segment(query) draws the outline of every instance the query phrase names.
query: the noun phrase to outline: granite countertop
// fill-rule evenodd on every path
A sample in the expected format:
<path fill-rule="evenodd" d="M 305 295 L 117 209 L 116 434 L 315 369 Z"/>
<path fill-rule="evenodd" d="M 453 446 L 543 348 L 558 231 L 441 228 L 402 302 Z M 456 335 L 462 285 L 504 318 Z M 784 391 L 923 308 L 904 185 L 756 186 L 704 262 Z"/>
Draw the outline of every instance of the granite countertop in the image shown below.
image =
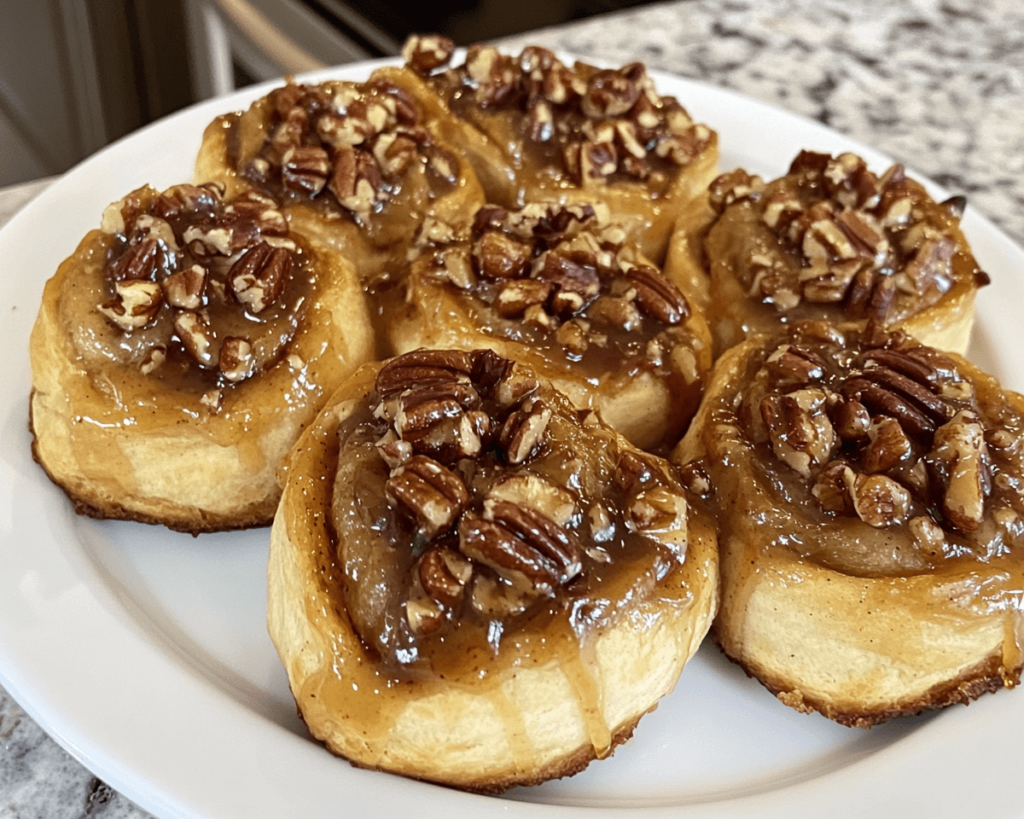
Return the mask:
<path fill-rule="evenodd" d="M 509 50 L 532 43 L 612 62 L 644 61 L 651 67 L 730 88 L 822 122 L 884 152 L 960 194 L 1019 243 L 1024 244 L 1024 5 L 1016 0 L 678 0 L 507 39 Z M 0 819 L 88 817 L 136 819 L 149 815 L 106 786 L 64 752 L 0 688 Z M 0 225 L 49 182 L 44 181 L 0 190 Z"/>

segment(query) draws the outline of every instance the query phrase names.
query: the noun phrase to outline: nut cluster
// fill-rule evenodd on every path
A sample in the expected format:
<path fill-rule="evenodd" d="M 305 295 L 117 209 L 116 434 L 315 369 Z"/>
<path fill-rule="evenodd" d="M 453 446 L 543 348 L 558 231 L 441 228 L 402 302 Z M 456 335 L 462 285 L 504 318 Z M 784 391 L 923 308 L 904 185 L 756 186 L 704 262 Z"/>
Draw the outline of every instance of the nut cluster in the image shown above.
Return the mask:
<path fill-rule="evenodd" d="M 96 308 L 114 326 L 127 335 L 163 324 L 168 332 L 156 334 L 139 368 L 147 376 L 163 367 L 170 354 L 183 353 L 186 360 L 215 375 L 220 386 L 242 381 L 256 372 L 255 339 L 231 333 L 231 326 L 218 327 L 225 311 L 246 315 L 245 325 L 257 325 L 280 304 L 296 268 L 297 249 L 276 200 L 252 191 L 226 203 L 218 186 L 181 184 L 151 196 L 139 191 L 107 208 L 101 230 L 115 238 L 104 267 L 109 298 Z"/>
<path fill-rule="evenodd" d="M 424 166 L 432 184 L 444 189 L 458 182 L 459 164 L 454 154 L 436 143 L 422 125 L 420 111 L 408 93 L 383 79 L 375 79 L 365 84 L 337 83 L 309 86 L 290 83 L 268 95 L 271 124 L 267 139 L 255 157 L 249 159 L 242 172 L 245 177 L 284 197 L 315 198 L 326 192 L 361 225 L 373 214 L 380 210 L 396 190 L 401 179 L 416 162 Z"/>
<path fill-rule="evenodd" d="M 781 258 L 756 252 L 748 261 L 747 282 L 751 294 L 785 313 L 802 302 L 841 305 L 846 315 L 886 322 L 899 295 L 930 303 L 952 287 L 955 277 L 953 261 L 958 241 L 949 229 L 962 215 L 966 202 L 959 196 L 935 206 L 917 183 L 907 180 L 902 165 L 893 165 L 880 178 L 869 171 L 863 159 L 851 153 L 833 156 L 804 151 L 795 158 L 788 175 L 767 185 L 759 178 L 739 169 L 722 175 L 710 185 L 710 203 L 720 213 L 738 201 L 757 209 L 762 223 L 777 236 L 786 253 L 797 260 L 795 267 Z M 977 271 L 978 285 L 987 283 L 987 275 Z"/>
<path fill-rule="evenodd" d="M 621 355 L 662 355 L 660 334 L 683 323 L 691 311 L 683 294 L 654 267 L 639 258 L 620 227 L 608 223 L 605 209 L 599 205 L 565 205 L 536 203 L 513 212 L 489 204 L 475 214 L 467 263 L 464 255 L 452 250 L 454 231 L 421 233 L 419 241 L 433 272 L 493 307 L 498 319 L 532 328 L 538 338 L 550 339 L 570 361 L 580 361 L 590 348 L 615 348 Z"/>
<path fill-rule="evenodd" d="M 527 143 L 556 151 L 564 171 L 577 185 L 623 179 L 652 181 L 671 173 L 672 168 L 686 166 L 704 151 L 712 136 L 708 127 L 695 123 L 675 98 L 658 95 L 642 63 L 632 63 L 616 70 L 598 70 L 585 66 L 566 67 L 551 51 L 530 45 L 516 58 L 501 54 L 495 47 L 471 45 L 461 66 L 450 67 L 454 43 L 443 36 L 413 36 L 406 42 L 402 54 L 411 69 L 444 85 L 447 91 L 484 109 L 518 111 Z"/>
<path fill-rule="evenodd" d="M 1018 435 L 985 419 L 979 405 L 975 385 L 962 375 L 951 359 L 898 333 L 886 334 L 871 327 L 859 341 L 826 325 L 801 325 L 766 359 L 748 408 L 754 441 L 765 440 L 776 458 L 803 478 L 819 508 L 829 515 L 854 515 L 875 528 L 908 523 L 916 537 L 927 539 L 930 549 L 943 540 L 941 524 L 961 535 L 969 535 L 982 525 L 986 505 L 999 481 L 1016 485 L 1015 468 L 993 456 L 993 445 L 1008 451 L 1018 446 Z M 998 515 L 1004 521 L 1017 515 L 1008 505 Z"/>
<path fill-rule="evenodd" d="M 394 513 L 409 521 L 415 532 L 412 547 L 418 555 L 403 612 L 413 636 L 429 635 L 460 615 L 466 606 L 486 619 L 502 619 L 522 613 L 540 600 L 550 599 L 582 575 L 586 559 L 612 560 L 608 553 L 584 545 L 605 543 L 627 531 L 658 537 L 683 551 L 686 543 L 686 504 L 678 489 L 669 491 L 662 469 L 641 454 L 623 456 L 614 476 L 626 501 L 618 508 L 593 499 L 585 500 L 580 489 L 555 484 L 536 469 L 536 461 L 546 453 L 559 410 L 546 399 L 537 379 L 491 351 L 420 350 L 389 360 L 377 374 L 373 416 L 385 425 L 375 447 L 389 469 L 384 491 Z"/>

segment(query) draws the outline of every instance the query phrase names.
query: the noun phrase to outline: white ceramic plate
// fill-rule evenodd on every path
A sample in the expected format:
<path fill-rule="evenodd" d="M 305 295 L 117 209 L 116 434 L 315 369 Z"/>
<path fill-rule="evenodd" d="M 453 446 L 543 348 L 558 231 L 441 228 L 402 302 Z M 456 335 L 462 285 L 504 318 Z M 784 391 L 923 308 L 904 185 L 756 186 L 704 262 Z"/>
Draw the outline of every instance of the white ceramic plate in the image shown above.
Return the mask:
<path fill-rule="evenodd" d="M 45 280 L 97 222 L 104 206 L 145 182 L 160 188 L 188 180 L 203 128 L 218 113 L 244 107 L 269 88 L 264 86 L 194 107 L 137 133 L 89 159 L 49 189 L 0 232 L 0 682 L 55 739 L 104 780 L 159 817 L 395 817 L 425 819 L 463 815 L 478 817 L 584 816 L 594 807 L 634 808 L 646 816 L 761 816 L 798 817 L 979 815 L 994 819 L 1024 814 L 1024 793 L 1019 786 L 1019 745 L 1024 726 L 1024 694 L 1004 693 L 937 714 L 859 732 L 786 709 L 709 646 L 702 648 L 675 690 L 614 756 L 571 779 L 490 799 L 350 767 L 307 739 L 264 626 L 266 530 L 192 538 L 144 525 L 83 520 L 31 460 L 26 423 L 30 378 L 26 344 Z M 728 92 L 661 75 L 658 87 L 679 97 L 698 120 L 711 124 L 721 135 L 723 169 L 739 166 L 771 176 L 782 174 L 799 149 L 859 151 L 878 172 L 889 164 L 886 158 L 816 124 Z M 1024 304 L 1024 252 L 970 210 L 963 225 L 993 283 L 979 299 L 979 327 L 971 355 L 1011 387 L 1024 389 L 1024 330 L 1013 306 Z M 310 77 L 360 79 L 369 72 L 365 64 Z"/>

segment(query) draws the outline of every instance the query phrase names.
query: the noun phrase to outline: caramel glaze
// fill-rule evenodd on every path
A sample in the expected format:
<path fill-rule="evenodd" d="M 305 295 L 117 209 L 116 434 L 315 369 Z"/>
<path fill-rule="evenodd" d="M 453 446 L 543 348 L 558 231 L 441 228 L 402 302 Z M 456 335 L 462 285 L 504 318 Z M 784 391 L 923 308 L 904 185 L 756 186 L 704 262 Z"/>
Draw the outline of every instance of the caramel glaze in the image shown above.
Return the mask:
<path fill-rule="evenodd" d="M 722 555 L 722 607 L 713 634 L 728 654 L 793 708 L 820 711 L 844 724 L 867 726 L 895 716 L 969 700 L 985 692 L 1016 685 L 1020 678 L 1024 637 L 1024 501 L 1020 489 L 1024 472 L 1024 400 L 957 355 L 941 354 L 912 342 L 889 342 L 936 366 L 936 386 L 953 385 L 946 399 L 956 409 L 974 411 L 982 420 L 986 439 L 1003 443 L 986 451 L 991 489 L 984 502 L 984 517 L 976 528 L 965 531 L 945 518 L 933 490 L 917 489 L 899 465 L 887 472 L 910 488 L 910 504 L 902 518 L 889 526 L 873 527 L 851 512 L 826 512 L 812 493 L 813 478 L 806 479 L 775 456 L 758 411 L 764 396 L 802 386 L 779 384 L 770 356 L 791 342 L 813 352 L 825 371 L 811 383 L 839 393 L 844 379 L 865 363 L 852 331 L 845 334 L 849 344 L 839 346 L 797 326 L 788 336 L 758 337 L 730 350 L 718 363 L 705 402 L 689 434 L 672 456 L 677 463 L 699 461 L 710 473 Z M 849 645 L 882 658 L 879 665 L 901 669 L 909 695 L 879 702 L 884 673 L 874 666 L 827 667 L 829 657 L 803 658 L 805 630 L 835 644 L 824 653 Z M 779 652 L 795 651 L 791 658 L 759 656 L 751 647 L 767 632 Z M 916 518 L 931 521 L 940 532 L 936 542 L 917 537 L 906 522 Z M 834 455 L 862 469 L 860 445 L 846 442 Z M 829 674 L 821 690 L 799 674 Z M 927 442 L 914 440 L 914 458 L 927 450 Z M 843 338 L 832 329 L 825 335 Z"/>
<path fill-rule="evenodd" d="M 875 308 L 853 295 L 856 285 L 838 286 L 835 295 L 814 300 L 799 296 L 802 287 L 806 292 L 809 262 L 801 247 L 800 235 L 794 240 L 785 236 L 789 219 L 822 203 L 834 204 L 838 213 L 858 201 L 841 200 L 828 188 L 819 170 L 799 169 L 742 195 L 738 191 L 708 229 L 703 249 L 710 280 L 709 319 L 721 350 L 756 332 L 775 332 L 779 327 L 810 320 L 841 322 L 873 318 L 888 327 L 901 327 L 925 342 L 963 353 L 966 348 L 975 292 L 989 277 L 980 269 L 959 226 L 964 205 L 960 199 L 937 204 L 918 182 L 902 176 L 902 168 L 896 165 L 898 181 L 890 186 L 912 203 L 903 219 L 885 225 L 883 233 L 891 252 L 878 276 L 897 276 L 908 267 L 922 241 L 909 236 L 948 237 L 954 247 L 947 266 L 931 277 L 924 276 L 915 288 L 904 282 L 894 288 L 894 297 L 885 308 Z M 880 215 L 889 202 L 885 194 L 873 193 L 865 208 L 872 215 Z M 774 298 L 764 281 L 770 277 L 781 285 L 782 295 Z M 882 190 L 886 180 L 859 169 L 872 180 L 872 191 Z M 825 155 L 805 153 L 801 156 L 828 159 Z M 774 209 L 786 202 L 782 218 Z M 797 304 L 789 303 L 790 293 L 796 293 Z M 872 253 L 862 247 L 858 252 L 869 257 Z M 766 221 L 781 220 L 774 228 Z"/>
<path fill-rule="evenodd" d="M 284 651 L 298 706 L 314 734 L 355 763 L 487 792 L 574 773 L 630 735 L 638 715 L 626 716 L 607 702 L 609 672 L 601 640 L 613 631 L 634 642 L 657 637 L 672 642 L 671 681 L 701 640 L 700 610 L 713 607 L 715 558 L 710 520 L 699 508 L 691 508 L 689 542 L 684 552 L 622 527 L 624 497 L 612 478 L 622 439 L 598 427 L 581 427 L 565 401 L 560 402 L 544 449 L 527 469 L 571 490 L 581 511 L 595 499 L 604 499 L 617 524 L 615 538 L 588 546 L 580 576 L 561 592 L 510 618 L 487 618 L 466 604 L 452 623 L 432 635 L 359 634 L 348 584 L 361 581 L 359 561 L 345 564 L 346 538 L 368 538 L 397 563 L 397 586 L 388 586 L 387 623 L 400 623 L 418 540 L 409 523 L 387 504 L 383 485 L 388 473 L 373 444 L 381 430 L 368 409 L 374 371 L 359 373 L 293 451 L 281 513 L 275 522 L 271 562 L 271 631 L 279 647 L 301 640 L 303 651 Z M 459 720 L 445 709 L 465 709 L 464 721 L 498 719 L 505 737 L 490 737 L 459 764 L 459 746 L 435 740 L 426 753 L 439 766 L 435 771 L 404 758 L 418 738 L 402 734 L 434 719 L 433 708 L 442 709 L 437 719 Z M 275 586 L 287 586 L 301 582 L 303 636 L 291 635 L 285 610 L 276 616 Z M 479 505 L 486 487 L 507 468 L 490 453 L 478 460 L 470 507 Z M 586 730 L 579 738 L 544 736 L 543 723 L 568 720 L 576 711 Z M 557 701 L 542 703 L 524 701 L 526 679 Z M 641 654 L 629 676 L 664 673 Z M 585 544 L 589 534 L 586 514 L 579 510 L 573 519 Z M 655 465 L 659 481 L 682 493 L 673 474 Z M 552 742 L 581 743 L 569 754 L 551 747 Z M 334 485 L 335 474 L 354 480 L 343 486 Z M 339 472 L 339 448 L 349 465 Z M 491 762 L 487 757 L 493 753 L 512 760 Z M 474 736 L 474 726 L 462 724 L 467 736 Z"/>

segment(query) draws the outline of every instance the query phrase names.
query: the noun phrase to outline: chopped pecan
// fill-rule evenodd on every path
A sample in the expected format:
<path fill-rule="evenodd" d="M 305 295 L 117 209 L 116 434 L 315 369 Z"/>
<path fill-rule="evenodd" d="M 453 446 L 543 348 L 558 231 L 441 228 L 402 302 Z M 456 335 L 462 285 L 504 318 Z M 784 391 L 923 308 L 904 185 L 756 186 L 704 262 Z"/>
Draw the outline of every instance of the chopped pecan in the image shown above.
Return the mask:
<path fill-rule="evenodd" d="M 285 248 L 274 248 L 264 241 L 247 250 L 230 269 L 228 279 L 231 290 L 238 301 L 254 314 L 258 314 L 278 300 L 290 280 L 293 263 L 291 254 Z"/>
<path fill-rule="evenodd" d="M 468 48 L 465 64 L 469 76 L 476 85 L 475 97 L 478 103 L 484 108 L 500 106 L 516 89 L 516 71 L 513 61 L 493 47 L 474 45 Z"/>
<path fill-rule="evenodd" d="M 373 144 L 373 155 L 383 174 L 392 179 L 405 173 L 411 165 L 416 156 L 417 148 L 416 142 L 407 136 L 388 132 L 380 135 Z"/>
<path fill-rule="evenodd" d="M 237 382 L 245 379 L 251 374 L 253 362 L 253 354 L 251 345 L 246 339 L 235 337 L 227 337 L 222 344 L 219 357 L 219 368 L 224 378 L 231 382 Z"/>
<path fill-rule="evenodd" d="M 174 328 L 185 350 L 197 363 L 204 367 L 213 367 L 215 363 L 213 352 L 213 338 L 210 328 L 198 313 L 191 311 L 180 311 L 175 317 Z"/>
<path fill-rule="evenodd" d="M 107 267 L 107 276 L 114 281 L 154 279 L 158 271 L 165 270 L 169 267 L 164 249 L 155 238 L 147 238 L 140 241 L 129 243 L 119 257 Z"/>
<path fill-rule="evenodd" d="M 207 270 L 200 265 L 195 264 L 185 270 L 177 272 L 167 277 L 162 284 L 166 300 L 171 306 L 183 309 L 196 310 L 202 306 L 207 279 Z"/>
<path fill-rule="evenodd" d="M 163 302 L 163 293 L 159 284 L 149 280 L 120 280 L 115 283 L 115 298 L 98 306 L 98 311 L 118 327 L 127 332 L 143 328 L 155 318 Z"/>
<path fill-rule="evenodd" d="M 912 453 L 912 445 L 898 421 L 890 417 L 881 417 L 871 424 L 867 432 L 869 441 L 863 452 L 861 462 L 866 472 L 871 473 L 887 472 L 908 458 Z"/>
<path fill-rule="evenodd" d="M 683 496 L 662 485 L 656 485 L 637 492 L 631 500 L 628 510 L 627 525 L 635 531 L 654 537 L 659 541 L 680 551 L 684 551 L 688 543 L 687 504 Z"/>
<path fill-rule="evenodd" d="M 646 73 L 642 63 L 633 63 L 618 69 L 612 69 L 595 72 L 588 80 L 586 90 L 581 101 L 581 108 L 584 115 L 593 119 L 611 118 L 621 116 L 630 110 L 640 97 L 641 91 L 641 82 Z"/>
<path fill-rule="evenodd" d="M 870 526 L 877 528 L 902 524 L 905 520 L 910 506 L 910 496 L 908 490 L 892 479 L 884 475 L 857 475 L 850 469 L 844 476 L 852 501 L 854 510 L 859 518 Z"/>
<path fill-rule="evenodd" d="M 454 41 L 441 35 L 418 35 L 414 34 L 408 38 L 402 48 L 401 52 L 403 60 L 416 72 L 425 75 L 448 63 L 455 49 Z"/>
<path fill-rule="evenodd" d="M 469 499 L 468 491 L 458 475 L 433 459 L 423 455 L 413 455 L 386 481 L 386 490 L 390 496 L 407 508 L 415 517 L 421 530 L 425 537 L 432 538 L 451 527 L 464 509 Z"/>
<path fill-rule="evenodd" d="M 546 429 L 552 417 L 552 410 L 544 401 L 537 399 L 528 399 L 523 406 L 509 415 L 499 434 L 499 442 L 504 447 L 508 464 L 521 464 L 530 458 L 544 445 Z"/>
<path fill-rule="evenodd" d="M 810 477 L 812 467 L 823 465 L 830 459 L 837 445 L 835 431 L 825 411 L 826 396 L 820 389 L 806 388 L 783 395 L 769 395 L 761 400 L 760 413 L 767 429 L 775 456 L 806 478 Z"/>
<path fill-rule="evenodd" d="M 510 318 L 521 316 L 531 305 L 544 305 L 554 290 L 554 284 L 534 279 L 512 279 L 503 284 L 494 305 L 501 317 Z"/>
<path fill-rule="evenodd" d="M 751 175 L 743 169 L 737 169 L 717 176 L 711 183 L 708 190 L 709 194 L 709 204 L 717 213 L 721 213 L 728 206 L 741 199 L 747 198 L 756 199 L 764 188 L 764 182 L 760 177 Z"/>
<path fill-rule="evenodd" d="M 973 412 L 962 410 L 935 432 L 933 449 L 925 458 L 932 473 L 938 476 L 945 489 L 942 499 L 942 511 L 946 519 L 961 532 L 968 533 L 978 528 L 983 518 L 985 497 L 991 492 L 991 477 L 982 423 Z"/>
<path fill-rule="evenodd" d="M 455 607 L 462 600 L 466 586 L 470 581 L 473 571 L 472 563 L 459 552 L 447 546 L 439 546 L 430 549 L 423 554 L 418 563 L 417 574 L 423 589 L 431 599 L 449 608 Z"/>
<path fill-rule="evenodd" d="M 459 179 L 459 161 L 455 154 L 447 149 L 433 143 L 427 143 L 421 147 L 427 161 L 427 168 L 442 181 L 449 185 L 456 185 Z"/>
<path fill-rule="evenodd" d="M 575 314 L 583 309 L 600 293 L 600 279 L 593 259 L 581 254 L 566 254 L 554 251 L 547 251 L 535 262 L 532 274 L 533 278 L 554 284 L 557 288 L 551 299 L 551 307 L 557 313 L 564 316 Z"/>
<path fill-rule="evenodd" d="M 330 171 L 330 161 L 326 150 L 322 147 L 297 145 L 288 148 L 282 159 L 281 174 L 282 185 L 291 192 L 313 196 L 320 192 L 327 182 Z"/>
<path fill-rule="evenodd" d="M 797 344 L 786 344 L 781 346 L 769 356 L 766 362 L 770 372 L 777 378 L 775 383 L 779 386 L 802 385 L 823 379 L 825 372 L 825 363 L 815 351 L 806 346 Z"/>
<path fill-rule="evenodd" d="M 382 202 L 381 193 L 383 182 L 380 170 L 372 154 L 359 148 L 342 148 L 336 152 L 334 170 L 328 186 L 341 206 L 364 220 Z"/>
<path fill-rule="evenodd" d="M 481 235 L 473 245 L 472 256 L 476 271 L 482 276 L 489 279 L 502 279 L 517 278 L 524 275 L 529 267 L 533 250 L 533 245 L 513 238 L 501 231 L 489 230 Z"/>

